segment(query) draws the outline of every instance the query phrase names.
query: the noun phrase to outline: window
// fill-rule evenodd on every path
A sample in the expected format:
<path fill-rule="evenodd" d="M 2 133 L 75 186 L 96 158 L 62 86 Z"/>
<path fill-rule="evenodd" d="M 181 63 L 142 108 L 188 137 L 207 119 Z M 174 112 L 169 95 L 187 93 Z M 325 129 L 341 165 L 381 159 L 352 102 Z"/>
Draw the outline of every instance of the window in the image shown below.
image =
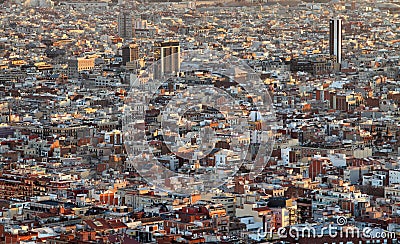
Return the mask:
<path fill-rule="evenodd" d="M 104 226 L 98 221 L 94 221 L 93 223 L 98 227 Z"/>

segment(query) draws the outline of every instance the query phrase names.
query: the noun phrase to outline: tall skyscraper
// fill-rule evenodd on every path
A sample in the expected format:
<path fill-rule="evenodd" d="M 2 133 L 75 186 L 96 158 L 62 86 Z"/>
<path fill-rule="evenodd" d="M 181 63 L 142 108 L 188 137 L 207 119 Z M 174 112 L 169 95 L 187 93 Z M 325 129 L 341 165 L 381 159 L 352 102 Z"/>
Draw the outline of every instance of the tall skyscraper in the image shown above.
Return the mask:
<path fill-rule="evenodd" d="M 122 47 L 122 59 L 123 65 L 125 65 L 129 62 L 132 62 L 139 59 L 139 48 L 137 44 L 135 44 L 131 43 Z"/>
<path fill-rule="evenodd" d="M 154 45 L 154 56 L 155 60 L 162 60 L 159 66 L 158 64 L 156 72 L 160 74 L 169 74 L 178 72 L 180 68 L 180 46 L 179 41 L 162 41 L 160 42 L 155 42 Z"/>
<path fill-rule="evenodd" d="M 123 38 L 126 39 L 132 39 L 133 37 L 133 17 L 130 13 L 126 12 L 121 12 L 118 17 L 118 35 Z"/>
<path fill-rule="evenodd" d="M 336 62 L 340 64 L 342 61 L 342 20 L 340 19 L 331 19 L 330 22 L 329 42 L 330 46 L 330 55 L 335 56 L 336 58 Z"/>

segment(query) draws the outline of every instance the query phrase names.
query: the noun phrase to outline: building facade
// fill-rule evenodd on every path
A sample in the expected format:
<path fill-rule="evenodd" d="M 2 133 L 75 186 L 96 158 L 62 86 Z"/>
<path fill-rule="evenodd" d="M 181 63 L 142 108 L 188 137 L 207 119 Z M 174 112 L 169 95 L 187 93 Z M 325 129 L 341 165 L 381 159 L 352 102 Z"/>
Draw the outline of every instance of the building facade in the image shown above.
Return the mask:
<path fill-rule="evenodd" d="M 132 43 L 122 47 L 122 59 L 123 65 L 125 65 L 129 62 L 137 61 L 139 58 L 139 49 L 138 45 Z"/>
<path fill-rule="evenodd" d="M 336 62 L 340 64 L 342 60 L 342 20 L 340 19 L 331 19 L 330 22 L 329 42 L 330 46 L 330 55 L 336 57 Z"/>
<path fill-rule="evenodd" d="M 155 65 L 155 73 L 156 75 L 165 74 L 169 74 L 178 72 L 180 68 L 180 43 L 177 41 L 166 41 L 164 42 L 155 42 L 154 45 L 154 56 L 155 60 L 161 60 L 161 62 L 160 63 Z"/>
<path fill-rule="evenodd" d="M 118 34 L 121 38 L 128 39 L 132 39 L 133 37 L 133 18 L 131 14 L 126 12 L 121 12 L 118 17 Z"/>

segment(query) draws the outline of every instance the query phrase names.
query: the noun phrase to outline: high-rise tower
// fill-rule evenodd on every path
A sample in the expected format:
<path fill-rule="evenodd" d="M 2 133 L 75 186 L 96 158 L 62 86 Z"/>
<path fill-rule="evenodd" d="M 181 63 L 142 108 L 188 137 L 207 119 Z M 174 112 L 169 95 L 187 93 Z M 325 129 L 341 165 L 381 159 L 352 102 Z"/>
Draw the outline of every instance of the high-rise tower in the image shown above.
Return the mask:
<path fill-rule="evenodd" d="M 155 42 L 154 45 L 154 56 L 155 60 L 161 60 L 161 62 L 159 66 L 159 70 L 156 71 L 160 73 L 161 74 L 169 74 L 178 72 L 180 68 L 180 46 L 179 41 L 165 41 L 161 42 Z"/>
<path fill-rule="evenodd" d="M 122 53 L 123 65 L 125 65 L 129 62 L 137 61 L 139 58 L 139 48 L 137 44 L 132 43 L 127 45 L 126 44 L 123 48 L 122 46 Z"/>
<path fill-rule="evenodd" d="M 336 63 L 341 63 L 342 61 L 342 20 L 340 19 L 331 19 L 330 22 L 329 42 L 330 48 L 330 55 L 335 56 L 336 58 Z"/>
<path fill-rule="evenodd" d="M 121 12 L 118 17 L 118 35 L 123 38 L 126 39 L 132 39 L 133 37 L 133 17 L 130 13 L 126 12 Z"/>

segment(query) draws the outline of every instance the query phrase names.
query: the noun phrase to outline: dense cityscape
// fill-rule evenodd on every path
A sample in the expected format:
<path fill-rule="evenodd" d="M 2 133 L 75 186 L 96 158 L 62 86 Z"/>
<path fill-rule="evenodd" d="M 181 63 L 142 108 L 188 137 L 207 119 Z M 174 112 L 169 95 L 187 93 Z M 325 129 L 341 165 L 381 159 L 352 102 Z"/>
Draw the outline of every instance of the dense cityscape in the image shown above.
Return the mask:
<path fill-rule="evenodd" d="M 358 0 L 192 0 L 141 0 L 0 0 L 0 243 L 161 243 L 314 243 L 319 244 L 400 243 L 400 17 L 400 1 Z"/>

